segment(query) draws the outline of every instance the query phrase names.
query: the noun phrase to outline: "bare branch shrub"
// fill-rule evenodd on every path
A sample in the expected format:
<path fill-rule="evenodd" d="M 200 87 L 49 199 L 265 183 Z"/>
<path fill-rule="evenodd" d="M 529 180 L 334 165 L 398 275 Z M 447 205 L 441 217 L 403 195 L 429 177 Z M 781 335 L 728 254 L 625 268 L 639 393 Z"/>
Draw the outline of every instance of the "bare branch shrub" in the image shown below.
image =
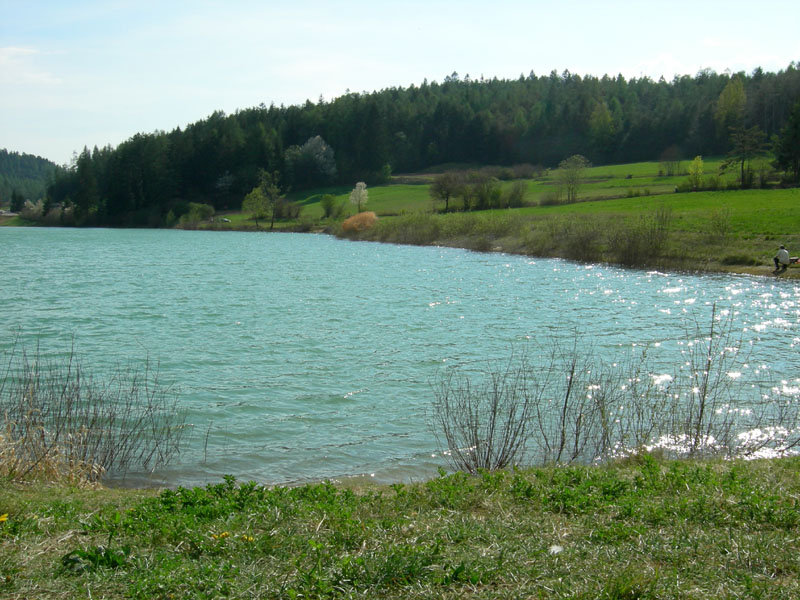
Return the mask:
<path fill-rule="evenodd" d="M 589 440 L 595 427 L 596 414 L 591 405 L 591 399 L 586 393 L 589 386 L 588 379 L 593 371 L 589 359 L 590 353 L 580 349 L 581 339 L 576 335 L 571 346 L 566 348 L 554 342 L 549 347 L 544 365 L 538 369 L 536 387 L 541 390 L 535 408 L 535 429 L 538 435 L 533 439 L 537 449 L 536 455 L 539 461 L 550 463 L 572 462 L 584 455 Z"/>
<path fill-rule="evenodd" d="M 652 215 L 642 216 L 636 221 L 629 223 L 622 222 L 610 231 L 609 238 L 609 245 L 613 259 L 618 263 L 625 266 L 645 266 L 661 255 L 667 243 L 672 219 L 672 213 L 668 208 L 661 206 Z"/>
<path fill-rule="evenodd" d="M 434 424 L 443 438 L 439 440 L 452 466 L 461 470 L 495 469 L 524 462 L 549 463 L 596 462 L 653 450 L 674 458 L 719 456 L 723 457 L 782 456 L 800 446 L 800 399 L 797 391 L 782 384 L 767 390 L 753 383 L 741 384 L 739 378 L 747 363 L 750 348 L 735 331 L 731 313 L 720 315 L 714 306 L 708 326 L 696 322 L 688 328 L 682 341 L 682 363 L 667 372 L 652 359 L 647 348 L 622 356 L 620 360 L 605 362 L 596 358 L 578 334 L 568 346 L 552 343 L 534 365 L 528 360 L 529 352 L 499 371 L 487 370 L 478 384 L 453 369 L 441 378 L 434 392 Z"/>
<path fill-rule="evenodd" d="M 177 398 L 170 388 L 159 385 L 157 373 L 146 366 L 142 369 L 121 369 L 105 382 L 97 381 L 83 369 L 75 354 L 74 346 L 62 363 L 42 356 L 38 347 L 32 355 L 17 343 L 8 354 L 0 384 L 0 474 L 18 480 L 37 477 L 51 480 L 98 481 L 106 474 L 123 474 L 132 468 L 154 470 L 166 464 L 179 452 L 185 418 L 177 410 Z"/>
<path fill-rule="evenodd" d="M 733 228 L 731 222 L 731 212 L 729 207 L 725 207 L 712 210 L 710 217 L 709 228 L 706 232 L 706 236 L 709 242 L 723 242 L 730 238 Z"/>
<path fill-rule="evenodd" d="M 566 258 L 574 260 L 590 262 L 600 254 L 601 244 L 603 236 L 603 229 L 596 221 L 587 219 L 576 219 L 565 224 L 565 228 L 562 235 L 561 244 L 563 250 Z"/>
<path fill-rule="evenodd" d="M 517 363 L 513 358 L 501 370 L 486 370 L 484 380 L 475 383 L 461 371 L 451 369 L 440 376 L 434 387 L 434 413 L 435 431 L 441 445 L 447 449 L 444 453 L 453 467 L 459 470 L 475 473 L 482 469 L 491 470 L 505 468 L 523 454 L 536 398 L 529 384 L 530 371 L 524 357 Z"/>

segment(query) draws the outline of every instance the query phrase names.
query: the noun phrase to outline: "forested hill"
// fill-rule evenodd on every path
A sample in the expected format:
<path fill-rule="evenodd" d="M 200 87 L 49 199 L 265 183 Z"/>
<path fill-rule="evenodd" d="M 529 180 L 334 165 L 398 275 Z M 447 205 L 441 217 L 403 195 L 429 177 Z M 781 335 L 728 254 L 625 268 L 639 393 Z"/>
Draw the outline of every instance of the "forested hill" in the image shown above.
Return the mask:
<path fill-rule="evenodd" d="M 262 105 L 227 115 L 219 111 L 183 130 L 138 134 L 115 148 L 84 150 L 71 170 L 62 174 L 49 191 L 49 202 L 72 202 L 78 222 L 133 225 L 160 222 L 169 210 L 178 210 L 189 201 L 211 203 L 217 208 L 238 208 L 244 195 L 257 183 L 259 169 L 279 173 L 281 187 L 295 190 L 332 183 L 377 182 L 391 172 L 410 172 L 445 163 L 515 164 L 528 163 L 550 166 L 575 153 L 583 154 L 596 164 L 653 160 L 667 154 L 686 156 L 723 154 L 728 148 L 729 125 L 736 123 L 759 127 L 768 137 L 780 131 L 800 95 L 800 69 L 793 63 L 777 73 L 718 74 L 710 70 L 668 81 L 639 78 L 578 76 L 568 72 L 523 76 L 514 80 L 477 80 L 453 74 L 443 81 L 366 93 L 349 93 L 334 100 L 287 107 Z"/>
<path fill-rule="evenodd" d="M 0 149 L 0 206 L 9 206 L 13 195 L 24 200 L 37 200 L 44 196 L 46 187 L 50 183 L 57 166 L 49 160 L 36 156 L 22 153 L 10 152 L 5 149 Z"/>

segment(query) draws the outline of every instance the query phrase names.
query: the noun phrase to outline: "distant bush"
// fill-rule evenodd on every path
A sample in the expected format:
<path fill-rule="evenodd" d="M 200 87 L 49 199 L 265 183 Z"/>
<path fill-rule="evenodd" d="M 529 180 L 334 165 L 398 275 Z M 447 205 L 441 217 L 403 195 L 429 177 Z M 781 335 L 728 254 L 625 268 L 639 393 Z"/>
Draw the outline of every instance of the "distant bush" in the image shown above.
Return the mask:
<path fill-rule="evenodd" d="M 41 219 L 43 211 L 43 202 L 40 200 L 33 204 L 30 200 L 26 200 L 21 211 L 19 213 L 22 218 L 29 220 L 37 220 Z"/>
<path fill-rule="evenodd" d="M 320 201 L 321 208 L 323 209 L 323 217 L 327 219 L 330 218 L 339 218 L 342 214 L 344 210 L 344 202 L 340 200 L 338 202 L 334 194 L 324 194 Z"/>
<path fill-rule="evenodd" d="M 179 225 L 186 228 L 196 228 L 199 223 L 210 220 L 213 216 L 215 211 L 213 206 L 206 204 L 190 202 L 188 206 L 188 211 L 179 218 Z"/>
<path fill-rule="evenodd" d="M 596 260 L 601 253 L 604 231 L 600 224 L 593 220 L 569 221 L 561 235 L 561 244 L 565 258 L 581 261 L 589 261 Z"/>
<path fill-rule="evenodd" d="M 642 216 L 638 220 L 617 222 L 610 230 L 608 236 L 610 251 L 614 261 L 621 265 L 634 267 L 647 265 L 660 256 L 668 238 L 672 215 L 667 208 L 663 207 L 650 216 Z"/>
<path fill-rule="evenodd" d="M 546 169 L 540 165 L 534 165 L 527 163 L 517 164 L 512 166 L 513 177 L 516 179 L 532 179 L 537 177 L 541 177 L 546 173 Z"/>
<path fill-rule="evenodd" d="M 740 254 L 734 254 L 732 255 L 727 255 L 721 258 L 720 262 L 724 265 L 736 265 L 755 266 L 761 264 L 759 260 L 748 255 Z"/>
<path fill-rule="evenodd" d="M 303 205 L 298 202 L 288 201 L 283 203 L 284 214 L 286 218 L 293 219 L 298 219 L 301 214 L 303 209 Z"/>
<path fill-rule="evenodd" d="M 700 189 L 715 191 L 726 190 L 726 182 L 717 175 L 711 175 L 704 180 Z"/>
<path fill-rule="evenodd" d="M 301 215 L 298 220 L 297 230 L 301 232 L 307 232 L 311 231 L 314 227 L 316 223 L 314 218 L 310 215 Z"/>
<path fill-rule="evenodd" d="M 424 245 L 432 243 L 439 237 L 441 220 L 438 216 L 420 212 L 415 212 L 402 215 L 394 219 L 388 220 L 380 220 L 374 230 L 375 238 L 385 242 L 416 245 Z"/>
<path fill-rule="evenodd" d="M 506 189 L 503 195 L 503 203 L 506 207 L 515 208 L 521 207 L 525 205 L 525 197 L 527 190 L 527 184 L 523 181 L 517 180 L 512 183 L 510 187 Z"/>
<path fill-rule="evenodd" d="M 472 208 L 476 210 L 483 210 L 500 207 L 502 196 L 502 190 L 498 178 L 487 174 L 485 170 L 471 173 L 468 177 L 468 181 L 465 187 L 470 198 Z"/>
<path fill-rule="evenodd" d="M 732 232 L 731 215 L 730 208 L 724 207 L 712 211 L 710 215 L 709 226 L 707 232 L 707 236 L 710 240 L 722 242 L 729 238 Z"/>
<path fill-rule="evenodd" d="M 557 205 L 562 203 L 563 196 L 562 192 L 560 188 L 558 188 L 549 190 L 542 195 L 539 200 L 539 206 L 550 206 Z"/>
<path fill-rule="evenodd" d="M 370 228 L 376 223 L 378 219 L 376 213 L 371 211 L 365 211 L 350 217 L 342 223 L 342 230 L 345 232 L 360 232 Z"/>

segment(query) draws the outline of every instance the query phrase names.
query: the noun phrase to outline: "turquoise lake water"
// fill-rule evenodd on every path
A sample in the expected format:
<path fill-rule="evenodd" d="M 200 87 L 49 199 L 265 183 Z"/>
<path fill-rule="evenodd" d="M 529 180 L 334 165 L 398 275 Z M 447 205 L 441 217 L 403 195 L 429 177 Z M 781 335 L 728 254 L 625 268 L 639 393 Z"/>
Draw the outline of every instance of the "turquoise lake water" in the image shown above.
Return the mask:
<path fill-rule="evenodd" d="M 747 376 L 792 390 L 800 385 L 800 285 L 786 280 L 740 276 L 649 272 L 553 260 L 437 248 L 347 242 L 321 235 L 132 230 L 0 228 L 2 259 L 0 351 L 9 349 L 15 338 L 40 345 L 42 353 L 65 353 L 73 341 L 84 366 L 96 375 L 112 372 L 120 364 L 149 362 L 158 365 L 161 381 L 175 386 L 192 427 L 185 452 L 165 470 L 148 476 L 132 474 L 130 483 L 198 484 L 218 480 L 224 473 L 269 484 L 364 475 L 386 481 L 429 478 L 443 462 L 430 427 L 431 382 L 444 367 L 465 365 L 476 370 L 522 346 L 533 348 L 551 338 L 570 340 L 578 330 L 602 356 L 610 357 L 634 345 L 647 344 L 665 365 L 680 359 L 678 342 L 685 339 L 686 323 L 708 321 L 714 303 L 721 314 L 730 311 L 745 340 L 754 342 Z"/>

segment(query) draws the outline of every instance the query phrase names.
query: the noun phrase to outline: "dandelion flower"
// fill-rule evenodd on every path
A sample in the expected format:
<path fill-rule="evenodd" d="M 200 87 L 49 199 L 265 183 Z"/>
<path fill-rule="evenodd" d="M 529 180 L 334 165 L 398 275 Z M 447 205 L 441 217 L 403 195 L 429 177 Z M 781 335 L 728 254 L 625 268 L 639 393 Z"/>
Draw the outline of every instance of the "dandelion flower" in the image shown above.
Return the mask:
<path fill-rule="evenodd" d="M 8 520 L 8 513 L 7 513 L 0 515 L 0 523 L 4 522 Z"/>

